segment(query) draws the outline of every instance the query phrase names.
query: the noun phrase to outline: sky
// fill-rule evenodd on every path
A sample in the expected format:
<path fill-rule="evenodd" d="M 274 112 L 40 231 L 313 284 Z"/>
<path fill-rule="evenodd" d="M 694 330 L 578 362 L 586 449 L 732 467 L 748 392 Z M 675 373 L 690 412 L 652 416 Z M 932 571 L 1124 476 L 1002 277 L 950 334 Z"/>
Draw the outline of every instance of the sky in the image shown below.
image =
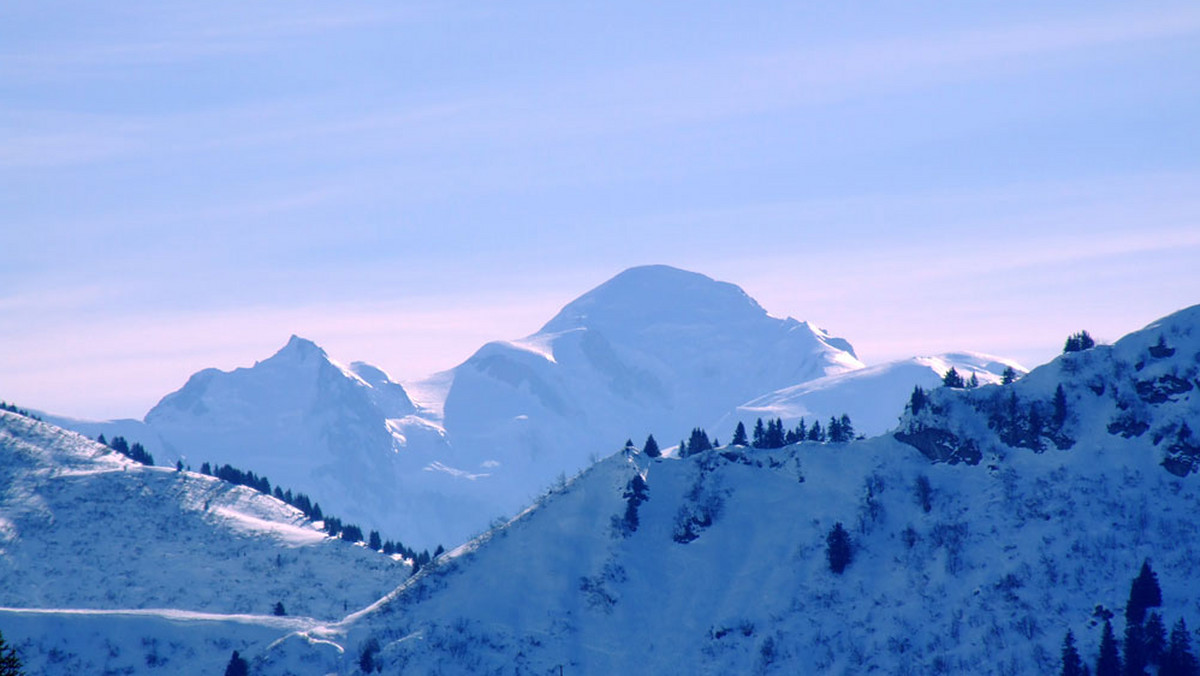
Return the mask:
<path fill-rule="evenodd" d="M 572 299 L 630 266 L 662 262 L 740 285 L 772 314 L 807 320 L 849 340 L 866 363 L 955 350 L 989 351 L 1035 367 L 1059 353 L 1066 335 L 1082 329 L 1107 342 L 1200 300 L 1200 9 L 1192 2 L 825 3 L 288 2 L 52 1 L 0 5 L 0 399 L 59 414 L 88 418 L 139 417 L 198 369 L 248 366 L 273 354 L 294 333 L 314 340 L 341 362 L 367 360 L 403 380 L 455 366 L 486 341 L 531 334 Z"/>

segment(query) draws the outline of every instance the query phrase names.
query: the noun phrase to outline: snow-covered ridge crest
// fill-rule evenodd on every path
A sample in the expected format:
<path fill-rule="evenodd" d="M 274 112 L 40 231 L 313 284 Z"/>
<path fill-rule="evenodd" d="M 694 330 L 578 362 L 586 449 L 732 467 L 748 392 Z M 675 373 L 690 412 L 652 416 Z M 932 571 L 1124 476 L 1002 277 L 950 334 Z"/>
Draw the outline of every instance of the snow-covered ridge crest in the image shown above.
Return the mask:
<path fill-rule="evenodd" d="M 1119 438 L 1139 453 L 1156 458 L 1167 471 L 1183 476 L 1200 470 L 1200 436 L 1193 430 L 1200 418 L 1200 306 L 1193 306 L 1158 320 L 1112 344 L 1066 352 L 1012 384 L 968 390 L 939 388 L 908 404 L 897 436 L 937 461 L 978 463 L 987 453 L 1001 458 L 1012 448 L 1036 451 L 1065 450 L 1078 446 L 1106 448 Z"/>

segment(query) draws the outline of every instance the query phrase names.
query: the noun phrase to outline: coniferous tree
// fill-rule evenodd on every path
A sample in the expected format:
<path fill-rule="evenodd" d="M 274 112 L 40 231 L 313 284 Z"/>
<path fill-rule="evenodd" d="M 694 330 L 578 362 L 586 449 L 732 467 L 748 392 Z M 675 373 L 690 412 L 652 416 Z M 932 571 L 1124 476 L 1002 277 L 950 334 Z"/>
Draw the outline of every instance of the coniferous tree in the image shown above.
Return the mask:
<path fill-rule="evenodd" d="M 840 522 L 836 522 L 833 528 L 827 536 L 827 558 L 831 572 L 841 575 L 851 562 L 853 554 L 848 534 Z"/>
<path fill-rule="evenodd" d="M 797 422 L 796 433 L 796 438 L 798 442 L 806 439 L 807 435 L 806 424 L 804 418 L 802 418 Z"/>
<path fill-rule="evenodd" d="M 1062 654 L 1062 663 L 1061 676 L 1083 676 L 1084 672 L 1084 666 L 1075 644 L 1075 640 L 1072 632 L 1069 629 L 1063 641 Z"/>
<path fill-rule="evenodd" d="M 767 431 L 765 440 L 767 448 L 782 448 L 785 444 L 785 438 L 783 428 L 782 420 L 778 417 L 773 421 L 768 422 L 767 427 Z"/>
<path fill-rule="evenodd" d="M 965 387 L 965 383 L 961 376 L 953 366 L 946 373 L 943 378 L 943 386 L 951 388 L 956 388 L 961 389 Z"/>
<path fill-rule="evenodd" d="M 1067 413 L 1067 403 L 1063 386 L 1059 384 L 1055 392 L 1053 403 L 1054 410 L 1053 417 L 1054 424 L 1056 428 L 1061 428 L 1066 419 Z"/>
<path fill-rule="evenodd" d="M 966 387 L 969 389 L 973 389 L 977 388 L 980 384 L 976 372 L 972 371 L 971 377 L 966 383 Z"/>
<path fill-rule="evenodd" d="M 1141 623 L 1126 621 L 1123 654 L 1123 675 L 1128 676 L 1145 676 L 1147 663 L 1145 652 L 1145 645 L 1143 629 Z"/>
<path fill-rule="evenodd" d="M 927 396 L 925 391 L 918 384 L 914 389 L 910 397 L 909 408 L 914 415 L 919 414 L 927 402 Z"/>
<path fill-rule="evenodd" d="M 1141 624 L 1147 609 L 1153 607 L 1160 607 L 1162 603 L 1161 589 L 1158 583 L 1156 575 L 1151 568 L 1148 560 L 1144 560 L 1138 575 L 1132 582 L 1130 591 L 1129 600 L 1126 607 L 1126 621 Z"/>
<path fill-rule="evenodd" d="M 700 428 L 694 428 L 687 443 L 687 454 L 690 455 L 713 449 L 713 446 L 704 430 Z"/>
<path fill-rule="evenodd" d="M 370 549 L 377 551 L 382 550 L 382 543 L 380 535 L 377 530 L 371 530 L 368 539 L 368 545 Z"/>
<path fill-rule="evenodd" d="M 1166 631 L 1161 614 L 1152 611 L 1147 618 L 1143 628 L 1143 634 L 1145 642 L 1145 654 L 1147 662 L 1154 665 L 1161 665 L 1166 651 Z"/>
<path fill-rule="evenodd" d="M 102 445 L 108 446 L 108 443 L 103 433 L 101 433 L 97 438 L 97 443 L 101 444 Z"/>
<path fill-rule="evenodd" d="M 225 671 L 225 676 L 248 676 L 249 668 L 247 661 L 239 655 L 239 651 L 234 650 Z"/>
<path fill-rule="evenodd" d="M 828 438 L 831 443 L 841 443 L 843 440 L 840 422 L 835 416 L 831 416 L 826 428 Z"/>
<path fill-rule="evenodd" d="M 757 419 L 753 432 L 752 447 L 757 448 L 764 448 L 766 436 L 765 428 L 761 417 Z"/>
<path fill-rule="evenodd" d="M 1006 366 L 1001 377 L 1001 384 L 1005 385 L 1013 383 L 1016 379 L 1016 373 L 1012 366 Z"/>
<path fill-rule="evenodd" d="M 0 635 L 0 676 L 24 676 L 23 666 L 15 649 L 4 640 L 2 632 Z"/>
<path fill-rule="evenodd" d="M 1159 672 L 1159 676 L 1195 676 L 1200 672 L 1195 655 L 1192 653 L 1189 634 L 1185 621 L 1181 618 L 1174 626 L 1171 632 L 1169 648 Z"/>
<path fill-rule="evenodd" d="M 1111 621 L 1106 619 L 1101 640 L 1095 676 L 1121 676 L 1121 665 L 1118 647 L 1111 625 Z"/>
<path fill-rule="evenodd" d="M 661 453 L 659 447 L 652 434 L 648 436 L 648 437 L 643 447 L 642 451 L 647 457 L 656 458 L 660 457 Z"/>
<path fill-rule="evenodd" d="M 1065 343 L 1063 353 L 1083 351 L 1094 347 L 1095 342 L 1085 329 L 1083 331 L 1069 336 Z"/>
<path fill-rule="evenodd" d="M 284 607 L 281 601 L 277 601 L 273 608 L 273 615 L 278 616 L 285 616 L 286 612 Z"/>
<path fill-rule="evenodd" d="M 748 443 L 746 431 L 743 423 L 739 421 L 735 430 L 733 438 L 731 442 L 731 446 L 747 446 Z"/>
<path fill-rule="evenodd" d="M 845 441 L 853 441 L 855 436 L 855 431 L 850 418 L 847 414 L 843 413 L 839 420 L 843 437 Z"/>
<path fill-rule="evenodd" d="M 824 442 L 826 439 L 825 432 L 821 427 L 819 421 L 814 421 L 809 430 L 808 440 L 818 442 Z"/>

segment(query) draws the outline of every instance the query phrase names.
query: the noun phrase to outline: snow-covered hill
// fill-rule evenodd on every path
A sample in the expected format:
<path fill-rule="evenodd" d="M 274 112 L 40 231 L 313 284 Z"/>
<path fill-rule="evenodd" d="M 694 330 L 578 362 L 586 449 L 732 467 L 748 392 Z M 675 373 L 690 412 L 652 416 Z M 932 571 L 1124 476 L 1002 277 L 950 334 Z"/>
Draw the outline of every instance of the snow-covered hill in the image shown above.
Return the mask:
<path fill-rule="evenodd" d="M 367 604 L 406 575 L 408 568 L 402 562 L 325 536 L 296 509 L 270 497 L 199 474 L 144 466 L 74 433 L 15 414 L 0 413 L 0 606 L 32 608 L 168 608 L 225 613 L 270 613 L 277 601 L 293 614 L 324 618 L 338 617 L 347 609 Z"/>
<path fill-rule="evenodd" d="M 718 449 L 681 459 L 615 455 L 601 462 L 506 526 L 446 556 L 375 605 L 337 624 L 303 630 L 256 657 L 262 674 L 297 673 L 300 664 L 337 674 L 359 673 L 364 652 L 382 670 L 425 673 L 778 673 L 1000 674 L 1056 673 L 1064 634 L 1072 630 L 1089 662 L 1096 652 L 1104 609 L 1115 613 L 1118 636 L 1131 581 L 1144 559 L 1152 562 L 1163 588 L 1163 617 L 1196 626 L 1200 615 L 1200 520 L 1200 485 L 1192 474 L 1197 450 L 1190 431 L 1200 424 L 1200 310 L 1198 306 L 1171 316 L 1110 346 L 1062 356 L 1013 384 L 966 390 L 937 389 L 904 423 L 898 435 L 922 449 L 888 436 L 842 445 L 803 444 L 778 450 Z M 989 427 L 992 403 L 1011 399 L 1053 421 L 1053 397 L 1060 383 L 1068 400 L 1062 424 L 1004 442 L 998 422 Z M 849 533 L 854 557 L 842 575 L 830 571 L 826 539 L 839 521 Z M 921 432 L 944 445 L 922 447 Z"/>
<path fill-rule="evenodd" d="M 729 438 L 738 421 L 749 423 L 760 417 L 764 419 L 780 418 L 789 430 L 803 417 L 808 423 L 819 421 L 823 423 L 833 416 L 850 415 L 857 433 L 870 437 L 884 433 L 897 425 L 905 403 L 916 385 L 930 390 L 940 385 L 944 375 L 953 367 L 965 380 L 975 376 L 980 385 L 1000 383 L 1006 368 L 1012 368 L 1017 377 L 1027 372 L 1020 364 L 1000 357 L 966 352 L 899 360 L 824 377 L 790 386 L 754 399 L 740 406 L 717 426 L 715 431 L 723 438 Z"/>

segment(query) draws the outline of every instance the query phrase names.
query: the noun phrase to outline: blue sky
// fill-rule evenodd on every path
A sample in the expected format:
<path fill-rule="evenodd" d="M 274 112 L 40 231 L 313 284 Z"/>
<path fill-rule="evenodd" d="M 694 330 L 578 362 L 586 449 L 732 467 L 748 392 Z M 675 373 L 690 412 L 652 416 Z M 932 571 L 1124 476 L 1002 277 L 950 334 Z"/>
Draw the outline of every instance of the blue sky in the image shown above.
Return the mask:
<path fill-rule="evenodd" d="M 1194 3 L 755 3 L 684 3 L 114 2 L 6 3 L 0 14 L 0 399 L 85 417 L 138 416 L 201 367 L 234 368 L 267 357 L 294 333 L 314 339 L 338 359 L 369 361 L 404 379 L 456 365 L 486 340 L 528 335 L 569 300 L 632 264 L 668 263 L 739 284 L 773 313 L 809 320 L 851 341 L 867 363 L 956 349 L 987 351 L 1036 365 L 1055 355 L 1067 334 L 1083 328 L 1109 341 L 1200 298 L 1200 10 Z"/>

